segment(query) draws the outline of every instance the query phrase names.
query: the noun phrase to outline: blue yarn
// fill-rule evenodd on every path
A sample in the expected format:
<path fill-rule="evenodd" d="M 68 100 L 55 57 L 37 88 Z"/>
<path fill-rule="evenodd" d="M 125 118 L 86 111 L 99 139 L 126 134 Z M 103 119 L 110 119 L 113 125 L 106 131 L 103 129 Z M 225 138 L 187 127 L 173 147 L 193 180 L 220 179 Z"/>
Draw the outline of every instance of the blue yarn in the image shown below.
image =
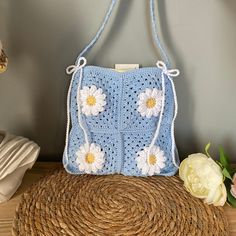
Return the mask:
<path fill-rule="evenodd" d="M 161 82 L 162 74 L 162 70 L 157 67 L 142 68 L 121 73 L 114 71 L 111 69 L 93 66 L 84 66 L 83 71 L 82 84 L 81 88 L 94 85 L 102 90 L 106 96 L 106 103 L 105 110 L 96 116 L 86 116 L 82 114 L 83 125 L 88 134 L 89 141 L 95 143 L 100 146 L 105 154 L 105 163 L 104 167 L 95 173 L 99 175 L 103 175 L 119 173 L 124 175 L 139 176 L 144 176 L 138 168 L 136 160 L 137 153 L 145 147 L 150 145 L 157 127 L 159 117 L 143 118 L 137 110 L 138 95 L 143 92 L 148 88 L 155 88 L 162 90 Z M 160 147 L 166 157 L 165 166 L 161 171 L 159 175 L 168 176 L 174 175 L 178 169 L 176 166 L 179 162 L 178 152 L 172 137 L 174 131 L 171 128 L 175 109 L 175 105 L 173 87 L 165 74 L 165 100 L 163 116 L 158 137 L 155 145 Z M 78 122 L 78 115 L 77 92 L 80 75 L 78 70 L 71 85 L 70 106 L 72 126 L 63 156 L 63 163 L 66 170 L 72 174 L 85 174 L 80 171 L 76 162 L 76 153 L 85 142 L 84 134 Z M 89 52 L 101 35 L 110 17 L 115 5 L 116 0 L 112 0 L 107 13 L 99 29 L 88 45 L 82 50 L 77 59 L 77 64 L 82 56 Z M 156 46 L 159 48 L 163 59 L 168 69 L 170 66 L 170 61 L 159 39 L 156 27 L 156 18 L 154 10 L 154 0 L 150 0 L 150 12 L 153 35 Z"/>
<path fill-rule="evenodd" d="M 156 67 L 143 68 L 120 73 L 107 68 L 103 68 L 94 66 L 85 66 L 83 73 L 82 87 L 94 85 L 98 88 L 101 88 L 106 95 L 107 104 L 104 111 L 97 116 L 89 116 L 81 115 L 86 124 L 90 134 L 90 140 L 95 143 L 101 146 L 105 154 L 105 166 L 95 174 L 104 175 L 118 173 L 125 175 L 140 176 L 144 176 L 137 167 L 136 157 L 138 151 L 149 145 L 152 139 L 159 117 L 146 118 L 141 116 L 137 110 L 138 95 L 147 88 L 154 88 L 161 89 L 161 70 Z M 161 171 L 160 175 L 169 176 L 175 174 L 177 169 L 172 162 L 172 145 L 176 145 L 171 142 L 171 125 L 174 112 L 174 102 L 172 86 L 169 80 L 165 78 L 166 94 L 163 119 L 161 125 L 159 136 L 155 145 L 159 146 L 164 152 L 166 158 L 165 167 Z M 68 152 L 68 163 L 64 163 L 67 171 L 73 174 L 84 174 L 78 168 L 76 161 L 76 153 L 81 145 L 85 142 L 83 133 L 78 123 L 78 117 L 77 90 L 79 78 L 79 72 L 76 73 L 72 86 L 70 107 L 71 111 L 72 128 L 69 135 Z M 176 155 L 176 160 L 178 163 L 178 156 Z M 65 160 L 65 153 L 63 160 Z"/>
<path fill-rule="evenodd" d="M 159 49 L 162 57 L 164 61 L 168 68 L 171 67 L 170 61 L 164 47 L 163 46 L 159 38 L 156 25 L 157 20 L 156 18 L 154 6 L 154 0 L 150 0 L 149 3 L 150 16 L 151 20 L 152 30 L 153 37 L 156 45 Z M 78 56 L 76 61 L 78 61 L 80 57 L 86 56 L 86 54 L 90 51 L 100 37 L 104 30 L 111 16 L 113 10 L 117 1 L 118 0 L 111 0 L 111 2 L 107 12 L 100 27 L 95 35 L 89 43 L 81 52 Z"/>

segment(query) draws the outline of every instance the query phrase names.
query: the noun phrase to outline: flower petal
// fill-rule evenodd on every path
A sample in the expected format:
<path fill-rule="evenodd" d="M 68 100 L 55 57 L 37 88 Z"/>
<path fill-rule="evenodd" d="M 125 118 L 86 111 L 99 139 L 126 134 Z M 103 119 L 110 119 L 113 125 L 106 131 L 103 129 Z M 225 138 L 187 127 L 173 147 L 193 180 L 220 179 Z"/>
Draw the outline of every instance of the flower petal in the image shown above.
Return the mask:
<path fill-rule="evenodd" d="M 91 85 L 91 87 L 84 86 L 82 90 L 81 91 L 81 100 L 80 98 L 82 105 L 82 113 L 83 113 L 87 116 L 93 115 L 95 116 L 99 114 L 99 112 L 105 111 L 104 110 L 104 106 L 106 105 L 106 101 L 105 100 L 106 96 L 103 92 L 101 88 L 96 89 L 98 88 L 94 85 Z M 87 100 L 88 96 L 94 96 L 96 100 L 95 104 L 89 105 L 88 103 L 87 105 Z"/>

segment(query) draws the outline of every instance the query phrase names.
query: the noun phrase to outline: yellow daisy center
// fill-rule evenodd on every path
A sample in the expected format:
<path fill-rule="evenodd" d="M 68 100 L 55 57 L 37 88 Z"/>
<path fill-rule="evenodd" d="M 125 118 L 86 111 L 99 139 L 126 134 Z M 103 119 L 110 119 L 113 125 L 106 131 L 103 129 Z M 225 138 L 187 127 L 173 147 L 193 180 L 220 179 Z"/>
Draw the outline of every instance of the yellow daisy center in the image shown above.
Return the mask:
<path fill-rule="evenodd" d="M 87 105 L 92 106 L 94 106 L 96 103 L 96 98 L 94 96 L 90 95 L 91 96 L 88 96 L 86 101 L 87 103 Z"/>
<path fill-rule="evenodd" d="M 154 107 L 156 104 L 156 99 L 152 98 L 148 98 L 150 99 L 147 99 L 146 104 L 147 108 L 149 108 L 149 109 Z"/>
<path fill-rule="evenodd" d="M 85 156 L 85 161 L 89 164 L 90 164 L 94 163 L 95 159 L 95 156 L 91 153 L 87 153 L 86 158 Z"/>
<path fill-rule="evenodd" d="M 157 160 L 156 161 L 156 156 L 152 154 L 153 155 L 150 155 L 148 160 L 149 162 L 149 164 L 154 165 L 155 165 Z"/>

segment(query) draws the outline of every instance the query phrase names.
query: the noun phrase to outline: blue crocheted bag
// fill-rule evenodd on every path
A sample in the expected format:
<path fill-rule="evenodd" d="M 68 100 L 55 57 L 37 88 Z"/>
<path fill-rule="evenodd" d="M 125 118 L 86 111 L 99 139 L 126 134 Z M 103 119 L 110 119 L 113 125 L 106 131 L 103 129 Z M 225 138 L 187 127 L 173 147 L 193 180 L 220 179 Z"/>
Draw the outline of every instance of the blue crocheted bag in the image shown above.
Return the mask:
<path fill-rule="evenodd" d="M 140 176 L 163 175 L 167 176 L 174 175 L 178 169 L 179 161 L 174 136 L 174 123 L 177 113 L 177 102 L 174 84 L 171 78 L 179 74 L 178 70 L 170 70 L 167 56 L 161 44 L 157 34 L 156 25 L 156 18 L 154 12 L 154 1 L 150 0 L 150 12 L 154 38 L 157 45 L 161 52 L 165 62 L 158 61 L 156 67 L 143 68 L 130 70 L 125 72 L 118 72 L 111 69 L 94 66 L 86 66 L 86 60 L 83 56 L 95 43 L 101 34 L 110 16 L 116 1 L 112 0 L 107 14 L 99 30 L 88 46 L 80 53 L 75 65 L 67 67 L 67 73 L 72 75 L 71 83 L 68 91 L 67 108 L 67 128 L 66 141 L 63 159 L 63 163 L 66 171 L 72 174 L 93 174 L 104 175 L 118 173 L 125 175 Z"/>

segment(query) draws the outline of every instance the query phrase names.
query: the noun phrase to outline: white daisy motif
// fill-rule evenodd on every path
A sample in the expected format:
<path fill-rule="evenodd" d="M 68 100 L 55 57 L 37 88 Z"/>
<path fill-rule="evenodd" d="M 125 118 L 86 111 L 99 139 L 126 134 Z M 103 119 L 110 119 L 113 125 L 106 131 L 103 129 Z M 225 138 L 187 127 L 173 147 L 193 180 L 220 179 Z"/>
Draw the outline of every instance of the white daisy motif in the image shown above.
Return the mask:
<path fill-rule="evenodd" d="M 138 97 L 139 98 L 138 103 L 138 112 L 140 112 L 141 116 L 145 116 L 148 118 L 149 118 L 154 115 L 156 118 L 161 110 L 162 102 L 162 91 L 161 91 L 156 88 L 152 88 L 154 89 L 147 88 L 145 91 L 140 93 Z"/>
<path fill-rule="evenodd" d="M 105 100 L 106 96 L 103 92 L 101 88 L 98 88 L 94 85 L 90 86 L 92 87 L 84 86 L 83 88 L 80 92 L 80 97 L 82 108 L 82 112 L 87 116 L 91 116 L 91 115 L 95 116 L 99 114 L 99 112 L 105 111 L 104 110 L 104 106 L 106 105 L 106 101 Z"/>
<path fill-rule="evenodd" d="M 92 173 L 96 173 L 99 170 L 103 168 L 104 161 L 104 153 L 101 149 L 100 146 L 93 143 L 89 145 L 86 144 L 82 145 L 76 153 L 77 157 L 76 162 L 78 164 L 79 170 L 88 174 Z"/>
<path fill-rule="evenodd" d="M 149 175 L 151 176 L 155 174 L 159 174 L 161 171 L 161 169 L 165 167 L 166 156 L 165 158 L 164 153 L 158 146 L 153 146 L 150 151 L 149 151 L 149 147 L 145 147 L 143 150 L 138 152 L 137 155 L 136 162 L 137 160 L 137 167 L 141 170 L 143 175 Z"/>

